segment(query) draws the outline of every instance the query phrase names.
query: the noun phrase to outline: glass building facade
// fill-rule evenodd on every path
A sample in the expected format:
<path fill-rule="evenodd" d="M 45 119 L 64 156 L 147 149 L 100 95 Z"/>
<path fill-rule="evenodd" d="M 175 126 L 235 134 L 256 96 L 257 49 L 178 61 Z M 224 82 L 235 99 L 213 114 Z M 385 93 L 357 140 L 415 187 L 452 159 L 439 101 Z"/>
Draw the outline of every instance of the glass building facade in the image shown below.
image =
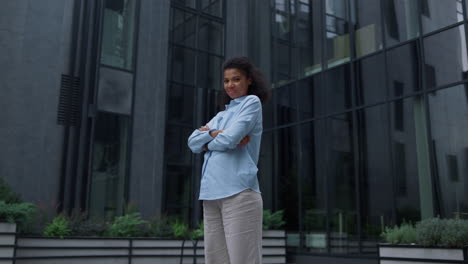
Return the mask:
<path fill-rule="evenodd" d="M 289 262 L 358 263 L 377 263 L 377 245 L 384 227 L 434 216 L 468 218 L 468 63 L 467 48 L 468 0 L 164 0 L 80 0 L 72 1 L 50 0 L 48 6 L 35 1 L 8 1 L 0 16 L 11 17 L 0 22 L 2 38 L 0 53 L 9 66 L 0 66 L 2 89 L 0 120 L 6 120 L 7 129 L 0 129 L 0 174 L 28 201 L 55 202 L 59 211 L 86 210 L 93 216 L 109 218 L 123 214 L 128 203 L 135 203 L 145 218 L 164 215 L 177 216 L 194 226 L 202 217 L 201 204 L 198 200 L 202 156 L 192 154 L 187 146 L 187 138 L 194 129 L 204 124 L 225 106 L 219 105 L 222 88 L 222 63 L 228 57 L 242 55 L 249 56 L 271 81 L 272 97 L 263 107 L 264 127 L 258 173 L 265 209 L 284 210 Z"/>

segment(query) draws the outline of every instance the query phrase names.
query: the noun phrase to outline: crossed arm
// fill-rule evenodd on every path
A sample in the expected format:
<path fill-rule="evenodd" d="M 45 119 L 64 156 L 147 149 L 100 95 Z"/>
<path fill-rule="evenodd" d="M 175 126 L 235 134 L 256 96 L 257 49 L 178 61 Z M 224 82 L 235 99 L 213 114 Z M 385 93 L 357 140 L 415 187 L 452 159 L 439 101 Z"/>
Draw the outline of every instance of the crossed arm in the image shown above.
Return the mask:
<path fill-rule="evenodd" d="M 198 129 L 200 131 L 209 131 L 209 135 L 213 138 L 216 138 L 218 135 L 219 134 L 223 132 L 225 130 L 214 130 L 210 131 L 210 128 L 207 126 L 203 126 Z M 247 135 L 239 142 L 239 146 L 243 146 L 247 145 L 250 141 L 250 137 L 251 136 Z M 209 142 L 203 145 L 203 149 L 204 151 L 208 151 L 208 150 L 207 146 Z"/>
<path fill-rule="evenodd" d="M 255 96 L 245 99 L 247 100 L 241 110 L 227 128 L 220 130 L 213 128 L 215 126 L 218 116 L 216 116 L 207 124 L 194 131 L 188 140 L 188 145 L 194 154 L 209 150 L 214 151 L 225 151 L 230 149 L 234 149 L 238 146 L 244 146 L 250 142 L 250 138 L 249 134 L 255 126 L 262 113 L 260 100 Z"/>

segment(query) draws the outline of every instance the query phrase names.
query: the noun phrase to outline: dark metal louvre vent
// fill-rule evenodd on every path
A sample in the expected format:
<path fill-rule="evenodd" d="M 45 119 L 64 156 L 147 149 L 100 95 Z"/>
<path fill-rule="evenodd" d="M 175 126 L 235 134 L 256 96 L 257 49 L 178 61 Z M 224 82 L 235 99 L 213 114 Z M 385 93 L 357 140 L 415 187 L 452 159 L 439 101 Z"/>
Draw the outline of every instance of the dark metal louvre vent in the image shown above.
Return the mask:
<path fill-rule="evenodd" d="M 79 126 L 80 114 L 81 110 L 80 97 L 80 78 L 68 75 L 62 74 L 61 83 L 60 94 L 58 108 L 58 124 L 68 126 Z"/>

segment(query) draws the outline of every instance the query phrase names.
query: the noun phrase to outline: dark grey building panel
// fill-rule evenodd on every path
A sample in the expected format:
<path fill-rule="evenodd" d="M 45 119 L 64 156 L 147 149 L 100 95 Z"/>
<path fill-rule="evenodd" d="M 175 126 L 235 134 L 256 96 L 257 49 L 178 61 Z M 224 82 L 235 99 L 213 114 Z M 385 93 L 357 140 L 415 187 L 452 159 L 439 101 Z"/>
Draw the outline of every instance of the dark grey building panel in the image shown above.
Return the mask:
<path fill-rule="evenodd" d="M 166 109 L 166 86 L 169 18 L 170 1 L 166 0 L 162 1 L 143 0 L 141 1 L 138 43 L 138 48 L 133 116 L 133 128 L 130 179 L 130 195 L 129 200 L 136 202 L 143 215 L 150 216 L 160 213 L 162 206 L 164 144 Z"/>
<path fill-rule="evenodd" d="M 61 75 L 66 69 L 68 63 L 69 39 L 71 32 L 71 21 L 72 1 L 53 0 L 43 1 L 10 0 L 3 1 L 0 13 L 0 70 L 2 74 L 0 80 L 1 93 L 0 102 L 2 109 L 0 113 L 1 126 L 0 133 L 0 175 L 6 179 L 16 191 L 20 192 L 26 201 L 35 201 L 54 202 L 57 198 L 57 192 L 60 169 L 62 138 L 63 127 L 57 124 L 57 108 L 60 86 Z"/>

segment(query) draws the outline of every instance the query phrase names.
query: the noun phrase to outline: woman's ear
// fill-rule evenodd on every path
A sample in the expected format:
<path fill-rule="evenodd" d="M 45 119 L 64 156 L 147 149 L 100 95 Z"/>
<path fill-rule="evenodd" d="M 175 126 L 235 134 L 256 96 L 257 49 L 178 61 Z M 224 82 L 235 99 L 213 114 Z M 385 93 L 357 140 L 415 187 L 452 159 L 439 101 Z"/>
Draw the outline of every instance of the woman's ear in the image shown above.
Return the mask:
<path fill-rule="evenodd" d="M 248 85 L 251 85 L 253 81 L 252 82 L 252 78 L 248 78 Z"/>

